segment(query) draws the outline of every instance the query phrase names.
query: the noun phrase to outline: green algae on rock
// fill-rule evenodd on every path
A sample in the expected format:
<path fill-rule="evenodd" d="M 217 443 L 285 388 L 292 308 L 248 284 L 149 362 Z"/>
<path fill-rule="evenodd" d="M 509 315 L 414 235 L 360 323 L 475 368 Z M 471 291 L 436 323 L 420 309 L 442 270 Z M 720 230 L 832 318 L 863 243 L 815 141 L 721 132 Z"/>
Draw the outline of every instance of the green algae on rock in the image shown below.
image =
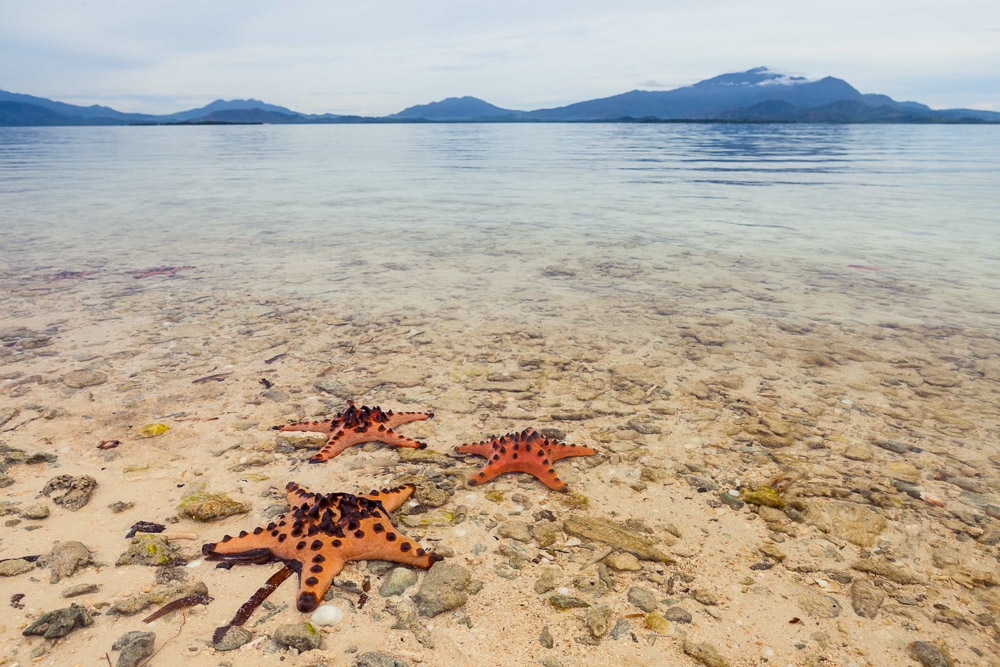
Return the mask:
<path fill-rule="evenodd" d="M 249 506 L 234 500 L 224 494 L 212 494 L 197 492 L 184 497 L 181 501 L 178 510 L 180 516 L 201 522 L 213 522 L 231 516 L 249 512 Z"/>
<path fill-rule="evenodd" d="M 26 636 L 39 635 L 47 639 L 56 639 L 64 637 L 80 627 L 86 627 L 93 624 L 93 620 L 85 608 L 73 603 L 70 607 L 55 610 L 44 614 L 23 630 L 22 635 Z"/>
<path fill-rule="evenodd" d="M 740 499 L 749 504 L 760 505 L 781 509 L 785 506 L 785 502 L 780 496 L 777 490 L 769 486 L 764 486 L 753 489 L 742 489 L 740 493 Z"/>
<path fill-rule="evenodd" d="M 116 566 L 137 564 L 151 566 L 169 566 L 185 562 L 179 553 L 179 549 L 168 541 L 164 536 L 148 534 L 137 536 L 131 539 L 130 545 L 126 551 L 120 555 L 116 562 Z"/>

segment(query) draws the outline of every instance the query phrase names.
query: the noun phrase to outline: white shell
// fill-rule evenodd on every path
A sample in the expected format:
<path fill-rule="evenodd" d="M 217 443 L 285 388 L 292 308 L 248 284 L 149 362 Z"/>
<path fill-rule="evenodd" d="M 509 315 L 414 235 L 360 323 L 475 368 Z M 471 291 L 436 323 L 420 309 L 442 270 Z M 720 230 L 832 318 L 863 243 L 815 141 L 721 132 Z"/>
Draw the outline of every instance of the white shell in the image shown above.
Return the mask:
<path fill-rule="evenodd" d="M 344 611 L 335 605 L 326 604 L 319 607 L 314 611 L 310 618 L 311 622 L 317 626 L 332 626 L 337 624 L 344 618 Z"/>

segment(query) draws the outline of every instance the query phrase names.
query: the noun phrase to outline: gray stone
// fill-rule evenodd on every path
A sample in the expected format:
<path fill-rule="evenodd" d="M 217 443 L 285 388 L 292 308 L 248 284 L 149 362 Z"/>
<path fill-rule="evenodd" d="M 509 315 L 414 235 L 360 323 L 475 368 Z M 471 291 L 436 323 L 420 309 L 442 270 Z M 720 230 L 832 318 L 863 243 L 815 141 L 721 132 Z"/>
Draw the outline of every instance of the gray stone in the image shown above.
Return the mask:
<path fill-rule="evenodd" d="M 112 650 L 120 650 L 121 652 L 116 663 L 116 667 L 135 667 L 146 658 L 153 654 L 155 639 L 155 633 L 149 632 L 131 631 L 121 636 L 112 646 Z"/>
<path fill-rule="evenodd" d="M 22 558 L 14 558 L 0 562 L 0 577 L 5 577 L 16 576 L 30 571 L 35 569 L 35 564 Z"/>
<path fill-rule="evenodd" d="M 604 563 L 613 570 L 620 571 L 636 571 L 641 570 L 641 565 L 638 559 L 634 554 L 627 552 L 615 552 L 605 558 Z"/>
<path fill-rule="evenodd" d="M 78 628 L 93 625 L 93 620 L 85 608 L 74 603 L 69 607 L 45 613 L 22 632 L 24 636 L 40 635 L 46 639 L 55 639 L 64 637 Z"/>
<path fill-rule="evenodd" d="M 854 580 L 850 589 L 852 606 L 855 613 L 859 616 L 871 619 L 875 618 L 885 598 L 885 592 L 863 579 L 859 578 Z"/>
<path fill-rule="evenodd" d="M 688 624 L 692 622 L 692 614 L 679 606 L 674 606 L 669 608 L 668 608 L 663 617 L 672 622 L 682 624 Z"/>
<path fill-rule="evenodd" d="M 81 370 L 68 373 L 62 378 L 62 382 L 67 386 L 73 388 L 80 388 L 99 385 L 107 382 L 107 376 L 99 371 L 89 370 Z"/>
<path fill-rule="evenodd" d="M 555 593 L 547 597 L 550 604 L 557 609 L 564 610 L 574 608 L 584 608 L 592 606 L 585 601 L 579 598 L 559 593 Z"/>
<path fill-rule="evenodd" d="M 50 516 L 50 508 L 45 504 L 39 503 L 26 507 L 19 515 L 21 518 L 33 520 L 39 520 L 44 519 Z"/>
<path fill-rule="evenodd" d="M 160 586 L 147 593 L 113 601 L 106 615 L 133 615 L 154 605 L 159 605 L 192 595 L 208 595 L 208 590 L 206 584 L 200 580 L 192 584 L 176 583 Z"/>
<path fill-rule="evenodd" d="M 470 573 L 464 568 L 458 565 L 442 562 L 438 562 L 433 565 L 424 578 L 414 598 L 422 615 L 432 617 L 444 612 L 452 610 L 464 605 L 468 599 L 471 580 Z"/>
<path fill-rule="evenodd" d="M 797 601 L 800 607 L 804 611 L 810 616 L 820 618 L 835 618 L 839 616 L 842 608 L 838 600 L 832 596 L 824 594 L 814 589 L 802 587 L 797 597 Z"/>
<path fill-rule="evenodd" d="M 302 652 L 317 649 L 320 644 L 320 634 L 309 622 L 300 622 L 280 625 L 273 633 L 273 639 L 280 645 L 296 649 Z"/>
<path fill-rule="evenodd" d="M 720 501 L 735 510 L 741 510 L 745 504 L 739 497 L 731 494 L 727 491 L 724 491 L 719 494 Z"/>
<path fill-rule="evenodd" d="M 631 630 L 631 626 L 628 621 L 624 619 L 619 619 L 609 633 L 609 637 L 613 640 L 618 640 L 627 635 Z"/>
<path fill-rule="evenodd" d="M 540 634 L 539 640 L 543 647 L 549 649 L 553 648 L 554 644 L 554 640 L 551 634 L 550 630 L 548 626 L 544 626 Z"/>
<path fill-rule="evenodd" d="M 655 611 L 658 605 L 658 601 L 656 596 L 652 591 L 636 586 L 632 586 L 628 591 L 627 596 L 630 603 L 645 612 L 651 612 Z"/>
<path fill-rule="evenodd" d="M 227 651 L 234 650 L 244 645 L 253 639 L 252 633 L 244 628 L 239 626 L 230 626 L 221 638 L 218 643 L 213 643 L 212 647 L 220 651 Z"/>
<path fill-rule="evenodd" d="M 354 667 L 409 667 L 407 663 L 397 658 L 378 652 L 368 652 L 356 657 Z"/>
<path fill-rule="evenodd" d="M 80 584 L 67 588 L 61 593 L 61 597 L 67 599 L 96 592 L 100 589 L 99 584 L 89 583 L 87 584 Z"/>
<path fill-rule="evenodd" d="M 683 645 L 683 652 L 694 660 L 708 667 L 729 667 L 729 663 L 718 651 L 712 644 L 706 643 L 696 643 L 689 641 L 685 641 Z"/>
<path fill-rule="evenodd" d="M 557 586 L 562 573 L 560 568 L 553 566 L 546 566 L 542 568 L 541 575 L 534 585 L 534 591 L 539 594 L 542 594 L 552 590 Z"/>
<path fill-rule="evenodd" d="M 525 543 L 531 541 L 532 536 L 528 526 L 525 522 L 516 519 L 503 522 L 499 527 L 499 534 L 503 537 Z"/>
<path fill-rule="evenodd" d="M 52 583 L 57 583 L 62 579 L 70 577 L 78 571 L 86 567 L 92 563 L 90 551 L 83 543 L 76 541 L 54 542 L 51 552 L 41 558 L 41 564 L 49 568 Z"/>
<path fill-rule="evenodd" d="M 60 475 L 49 480 L 41 491 L 42 495 L 49 496 L 55 495 L 52 501 L 70 511 L 77 511 L 87 504 L 97 486 L 97 481 L 92 477 L 87 475 L 75 477 L 68 475 Z"/>
<path fill-rule="evenodd" d="M 116 561 L 116 566 L 129 565 L 170 566 L 184 562 L 177 547 L 164 537 L 156 534 L 144 534 L 132 538 L 129 547 L 119 557 Z"/>
<path fill-rule="evenodd" d="M 390 575 L 385 581 L 379 589 L 379 594 L 384 597 L 398 596 L 417 582 L 417 575 L 413 570 L 402 567 L 397 567 L 392 570 Z"/>
<path fill-rule="evenodd" d="M 911 657 L 925 667 L 953 667 L 954 663 L 949 654 L 930 642 L 917 641 L 910 644 L 910 653 Z"/>

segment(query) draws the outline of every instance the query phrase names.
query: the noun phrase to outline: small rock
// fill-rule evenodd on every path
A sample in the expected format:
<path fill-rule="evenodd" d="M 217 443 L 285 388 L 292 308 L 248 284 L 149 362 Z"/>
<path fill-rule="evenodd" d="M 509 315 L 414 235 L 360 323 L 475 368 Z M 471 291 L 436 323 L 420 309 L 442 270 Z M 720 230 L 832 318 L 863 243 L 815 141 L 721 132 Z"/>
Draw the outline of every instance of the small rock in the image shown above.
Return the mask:
<path fill-rule="evenodd" d="M 239 626 L 230 626 L 221 638 L 218 643 L 213 643 L 212 647 L 219 651 L 227 651 L 234 650 L 250 642 L 253 638 L 252 633 L 244 628 Z"/>
<path fill-rule="evenodd" d="M 56 583 L 63 579 L 71 576 L 81 569 L 86 567 L 92 563 L 90 551 L 83 543 L 76 541 L 68 541 L 66 542 L 55 542 L 51 551 L 41 559 L 43 566 L 47 566 L 50 571 L 52 583 Z"/>
<path fill-rule="evenodd" d="M 89 583 L 87 584 L 79 584 L 65 589 L 61 594 L 61 598 L 71 598 L 96 592 L 100 589 L 99 584 Z"/>
<path fill-rule="evenodd" d="M 553 648 L 554 644 L 554 640 L 551 634 L 550 630 L 548 626 L 544 626 L 542 630 L 540 635 L 539 640 L 543 647 L 549 649 Z"/>
<path fill-rule="evenodd" d="M 604 559 L 604 563 L 613 570 L 620 571 L 636 571 L 641 570 L 641 565 L 638 558 L 633 554 L 629 552 L 616 552 L 611 554 Z"/>
<path fill-rule="evenodd" d="M 85 608 L 73 603 L 70 607 L 47 612 L 22 631 L 23 636 L 39 635 L 47 639 L 55 639 L 64 637 L 80 627 L 86 627 L 93 624 L 93 620 Z"/>
<path fill-rule="evenodd" d="M 417 582 L 417 575 L 413 570 L 402 567 L 397 567 L 392 570 L 390 575 L 385 581 L 379 589 L 379 594 L 384 597 L 390 597 L 399 595 Z"/>
<path fill-rule="evenodd" d="M 112 650 L 119 650 L 121 651 L 115 667 L 135 667 L 147 657 L 152 655 L 155 641 L 155 633 L 147 632 L 131 631 L 121 636 L 112 646 Z"/>
<path fill-rule="evenodd" d="M 685 641 L 683 645 L 683 652 L 694 660 L 708 667 L 729 667 L 729 663 L 720 655 L 718 651 L 712 644 L 706 643 L 696 643 L 689 641 Z"/>
<path fill-rule="evenodd" d="M 953 667 L 954 663 L 948 652 L 929 642 L 917 641 L 910 644 L 910 653 L 911 657 L 925 667 Z"/>
<path fill-rule="evenodd" d="M 53 497 L 53 502 L 71 511 L 77 511 L 88 503 L 98 484 L 94 478 L 87 475 L 75 477 L 68 475 L 60 475 L 49 480 L 41 491 L 42 495 L 49 496 L 60 491 L 64 493 Z"/>
<path fill-rule="evenodd" d="M 624 551 L 629 551 L 641 559 L 662 562 L 666 564 L 671 564 L 675 562 L 674 558 L 663 550 L 653 541 L 630 530 L 623 526 L 609 520 L 593 517 L 578 517 L 565 520 L 563 524 L 563 529 L 566 533 L 586 540 L 599 541 Z M 664 541 L 668 546 L 674 544 L 676 540 L 672 537 Z"/>
<path fill-rule="evenodd" d="M 0 577 L 5 577 L 16 576 L 30 571 L 36 568 L 35 564 L 22 558 L 15 558 L 0 562 Z"/>
<path fill-rule="evenodd" d="M 99 371 L 89 370 L 81 370 L 68 373 L 62 377 L 62 383 L 71 388 L 80 388 L 101 385 L 107 381 L 107 376 Z"/>
<path fill-rule="evenodd" d="M 50 510 L 47 504 L 38 503 L 27 507 L 18 515 L 23 519 L 38 520 L 44 519 L 50 516 Z"/>
<path fill-rule="evenodd" d="M 249 512 L 249 506 L 234 500 L 223 494 L 193 493 L 183 498 L 177 510 L 181 516 L 200 522 L 212 522 L 231 516 Z"/>
<path fill-rule="evenodd" d="M 882 515 L 866 506 L 854 503 L 831 499 L 811 498 L 806 501 L 806 521 L 824 532 L 849 541 L 858 546 L 865 547 L 872 546 L 878 536 L 889 524 Z"/>
<path fill-rule="evenodd" d="M 471 579 L 469 571 L 458 565 L 442 562 L 438 562 L 433 565 L 424 578 L 414 598 L 422 615 L 429 617 L 460 607 L 468 600 Z"/>
<path fill-rule="evenodd" d="M 534 585 L 534 591 L 539 594 L 543 594 L 554 589 L 557 586 L 562 573 L 560 568 L 553 566 L 544 566 L 541 571 L 541 575 Z"/>
<path fill-rule="evenodd" d="M 808 614 L 813 617 L 820 618 L 837 618 L 840 614 L 842 607 L 837 599 L 812 588 L 802 587 L 800 593 L 797 597 L 797 601 L 800 607 Z"/>
<path fill-rule="evenodd" d="M 923 578 L 916 574 L 900 566 L 894 565 L 884 561 L 868 559 L 862 559 L 855 562 L 851 565 L 852 569 L 872 574 L 876 574 L 896 583 L 906 585 L 923 583 Z"/>
<path fill-rule="evenodd" d="M 320 636 L 318 631 L 309 623 L 303 622 L 278 625 L 273 634 L 273 639 L 280 645 L 296 649 L 301 652 L 317 649 L 320 643 Z"/>
<path fill-rule="evenodd" d="M 786 556 L 775 544 L 766 543 L 759 547 L 758 551 L 764 555 L 769 557 L 776 561 L 781 562 L 785 560 Z"/>
<path fill-rule="evenodd" d="M 592 606 L 585 601 L 579 598 L 560 593 L 554 593 L 547 598 L 550 604 L 557 609 L 564 610 L 574 608 L 584 608 Z"/>
<path fill-rule="evenodd" d="M 633 586 L 628 590 L 627 597 L 630 603 L 645 612 L 652 612 L 658 607 L 658 601 L 656 595 L 651 591 L 637 586 Z"/>
<path fill-rule="evenodd" d="M 608 636 L 613 640 L 618 640 L 627 635 L 631 631 L 631 627 L 629 623 L 626 619 L 620 619 L 612 628 Z"/>
<path fill-rule="evenodd" d="M 112 512 L 118 514 L 133 508 L 135 503 L 130 502 L 120 501 L 116 501 L 108 506 Z"/>
<path fill-rule="evenodd" d="M 865 462 L 873 460 L 874 454 L 872 448 L 867 445 L 860 443 L 854 443 L 847 446 L 842 453 L 844 457 L 852 460 Z"/>
<path fill-rule="evenodd" d="M 397 658 L 378 652 L 367 652 L 357 657 L 354 664 L 355 667 L 408 667 L 407 663 Z"/>
<path fill-rule="evenodd" d="M 510 520 L 500 524 L 498 533 L 503 537 L 516 540 L 525 543 L 531 541 L 532 537 L 527 523 L 519 520 Z"/>
<path fill-rule="evenodd" d="M 692 622 L 693 618 L 690 612 L 678 606 L 669 607 L 664 615 L 666 619 L 675 623 L 688 624 Z"/>
<path fill-rule="evenodd" d="M 750 504 L 777 508 L 780 509 L 784 507 L 785 503 L 778 492 L 773 488 L 769 486 L 764 486 L 753 489 L 746 488 L 741 490 L 740 495 L 741 500 Z"/>
<path fill-rule="evenodd" d="M 697 588 L 692 591 L 692 597 L 698 602 L 707 606 L 715 606 L 719 604 L 718 596 L 714 592 L 704 589 Z"/>
<path fill-rule="evenodd" d="M 158 586 L 150 592 L 131 597 L 115 600 L 107 611 L 107 615 L 119 615 L 126 616 L 136 614 L 154 605 L 161 605 L 185 597 L 193 595 L 205 596 L 209 593 L 206 584 L 200 580 L 192 584 L 177 582 L 171 584 Z"/>
<path fill-rule="evenodd" d="M 853 610 L 859 616 L 871 619 L 875 618 L 885 598 L 885 593 L 864 579 L 858 578 L 853 581 L 850 591 Z"/>
<path fill-rule="evenodd" d="M 745 504 L 740 498 L 729 491 L 724 491 L 719 494 L 720 501 L 734 510 L 741 510 Z"/>
<path fill-rule="evenodd" d="M 545 547 L 553 545 L 560 539 L 561 527 L 557 522 L 551 521 L 543 521 L 531 525 L 531 531 L 533 536 L 540 546 Z"/>
<path fill-rule="evenodd" d="M 126 551 L 120 555 L 116 562 L 116 566 L 128 565 L 169 566 L 184 562 L 177 547 L 164 537 L 154 534 L 144 534 L 132 538 L 130 545 Z"/>

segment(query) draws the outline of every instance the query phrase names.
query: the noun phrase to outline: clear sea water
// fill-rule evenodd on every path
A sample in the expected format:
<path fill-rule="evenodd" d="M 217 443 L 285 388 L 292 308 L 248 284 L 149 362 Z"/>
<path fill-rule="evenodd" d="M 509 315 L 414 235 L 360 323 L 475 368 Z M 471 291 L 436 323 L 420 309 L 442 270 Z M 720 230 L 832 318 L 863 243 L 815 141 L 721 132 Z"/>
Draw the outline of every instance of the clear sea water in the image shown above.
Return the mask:
<path fill-rule="evenodd" d="M 92 269 L 115 271 L 165 264 L 198 266 L 203 280 L 255 288 L 262 293 L 339 294 L 350 288 L 366 294 L 389 290 L 415 302 L 492 302 L 514 307 L 534 292 L 567 306 L 580 299 L 619 298 L 697 300 L 706 282 L 717 294 L 720 282 L 800 295 L 795 308 L 833 314 L 840 307 L 877 319 L 887 312 L 905 318 L 922 298 L 921 320 L 940 307 L 942 321 L 991 322 L 1000 301 L 1000 128 L 993 126 L 800 125 L 456 124 L 418 125 L 0 128 L 0 277 L 11 280 L 50 271 Z M 888 283 L 909 298 L 894 300 Z"/>

